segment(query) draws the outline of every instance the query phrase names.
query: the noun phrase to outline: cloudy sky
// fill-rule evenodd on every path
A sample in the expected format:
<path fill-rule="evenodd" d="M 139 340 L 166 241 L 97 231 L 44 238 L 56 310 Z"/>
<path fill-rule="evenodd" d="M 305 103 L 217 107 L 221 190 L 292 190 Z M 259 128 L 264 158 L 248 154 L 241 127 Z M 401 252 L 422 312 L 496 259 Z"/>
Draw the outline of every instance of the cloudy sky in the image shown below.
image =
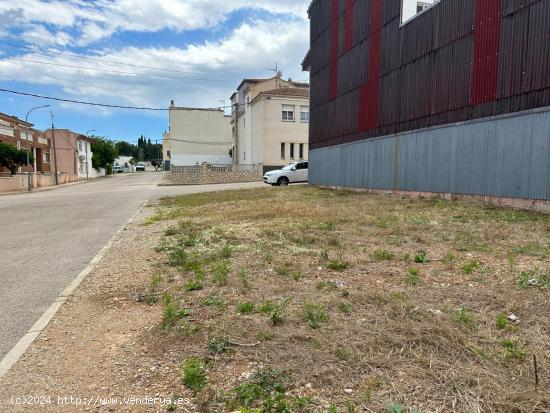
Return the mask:
<path fill-rule="evenodd" d="M 309 45 L 309 27 L 306 10 L 311 0 L 16 0 L 0 0 L 0 88 L 62 98 L 129 106 L 166 107 L 173 98 L 178 106 L 217 107 L 229 102 L 229 97 L 244 77 L 266 77 L 274 75 L 269 71 L 277 62 L 284 76 L 303 81 L 308 78 L 299 67 Z M 72 129 L 82 133 L 95 128 L 99 135 L 135 142 L 141 133 L 154 140 L 160 139 L 167 126 L 167 113 L 107 109 L 52 102 L 0 92 L 0 111 L 23 118 L 30 108 L 43 104 L 52 104 L 56 127 Z M 50 114 L 46 109 L 32 113 L 30 120 L 39 130 L 49 127 Z"/>

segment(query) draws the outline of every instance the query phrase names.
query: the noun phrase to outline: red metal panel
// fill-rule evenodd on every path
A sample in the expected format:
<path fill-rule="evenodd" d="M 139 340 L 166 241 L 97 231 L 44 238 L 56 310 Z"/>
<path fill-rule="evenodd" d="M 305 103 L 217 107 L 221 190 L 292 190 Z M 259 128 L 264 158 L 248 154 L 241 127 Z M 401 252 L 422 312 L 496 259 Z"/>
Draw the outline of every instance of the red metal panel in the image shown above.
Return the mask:
<path fill-rule="evenodd" d="M 472 104 L 478 104 L 495 100 L 497 95 L 500 41 L 501 27 L 501 11 L 502 7 L 501 0 L 477 0 L 476 3 L 474 36 L 474 57 L 471 99 Z"/>
<path fill-rule="evenodd" d="M 335 99 L 337 95 L 338 77 L 339 34 L 339 0 L 332 0 L 332 12 L 331 35 L 331 57 L 330 74 L 329 95 L 329 99 L 331 100 Z"/>
<path fill-rule="evenodd" d="M 379 108 L 380 74 L 381 48 L 382 22 L 382 0 L 371 0 L 370 5 L 370 31 L 369 29 L 370 45 L 368 75 L 368 80 L 366 84 L 361 87 L 359 99 L 358 128 L 362 132 L 376 128 L 377 124 Z"/>
<path fill-rule="evenodd" d="M 353 45 L 353 30 L 354 12 L 355 0 L 345 0 L 345 51 L 347 52 L 352 49 Z"/>

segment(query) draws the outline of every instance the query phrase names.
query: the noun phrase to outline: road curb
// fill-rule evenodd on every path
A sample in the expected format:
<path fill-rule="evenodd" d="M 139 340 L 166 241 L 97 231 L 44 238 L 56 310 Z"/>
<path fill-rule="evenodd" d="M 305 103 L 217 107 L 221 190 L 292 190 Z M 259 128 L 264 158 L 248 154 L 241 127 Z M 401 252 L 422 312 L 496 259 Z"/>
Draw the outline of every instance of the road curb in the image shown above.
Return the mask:
<path fill-rule="evenodd" d="M 63 305 L 74 293 L 86 278 L 97 266 L 101 261 L 106 253 L 113 245 L 119 235 L 128 225 L 132 224 L 138 215 L 142 212 L 148 201 L 141 204 L 141 206 L 123 226 L 119 229 L 90 262 L 83 271 L 80 272 L 63 291 L 23 337 L 14 346 L 0 362 L 0 380 L 4 377 L 19 360 L 47 326 Z"/>

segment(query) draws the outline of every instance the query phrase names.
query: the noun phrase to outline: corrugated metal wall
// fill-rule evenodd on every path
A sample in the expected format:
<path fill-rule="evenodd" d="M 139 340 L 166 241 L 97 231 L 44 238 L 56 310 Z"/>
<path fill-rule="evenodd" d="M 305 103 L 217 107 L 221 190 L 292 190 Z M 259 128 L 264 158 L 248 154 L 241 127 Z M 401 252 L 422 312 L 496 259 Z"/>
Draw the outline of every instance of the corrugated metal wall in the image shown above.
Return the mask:
<path fill-rule="evenodd" d="M 330 147 L 310 150 L 310 184 L 321 185 L 362 188 L 493 196 L 539 200 L 550 200 L 550 109 L 538 109 L 520 113 L 432 128 Z"/>
<path fill-rule="evenodd" d="M 401 0 L 315 0 L 310 7 L 311 31 L 311 109 L 310 144 L 312 149 L 330 146 L 412 130 L 542 107 L 550 105 L 550 0 L 442 0 L 431 8 L 404 25 L 400 24 Z"/>

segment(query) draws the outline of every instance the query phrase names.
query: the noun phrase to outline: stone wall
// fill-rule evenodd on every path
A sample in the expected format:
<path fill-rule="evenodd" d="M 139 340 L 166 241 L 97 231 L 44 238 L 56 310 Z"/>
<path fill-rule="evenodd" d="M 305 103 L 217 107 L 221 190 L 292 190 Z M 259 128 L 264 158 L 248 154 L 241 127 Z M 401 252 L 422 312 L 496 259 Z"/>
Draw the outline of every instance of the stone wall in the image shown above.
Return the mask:
<path fill-rule="evenodd" d="M 261 181 L 263 178 L 263 165 L 209 165 L 208 164 L 193 166 L 171 166 L 171 184 L 176 185 L 190 185 L 213 184 L 233 183 Z"/>

